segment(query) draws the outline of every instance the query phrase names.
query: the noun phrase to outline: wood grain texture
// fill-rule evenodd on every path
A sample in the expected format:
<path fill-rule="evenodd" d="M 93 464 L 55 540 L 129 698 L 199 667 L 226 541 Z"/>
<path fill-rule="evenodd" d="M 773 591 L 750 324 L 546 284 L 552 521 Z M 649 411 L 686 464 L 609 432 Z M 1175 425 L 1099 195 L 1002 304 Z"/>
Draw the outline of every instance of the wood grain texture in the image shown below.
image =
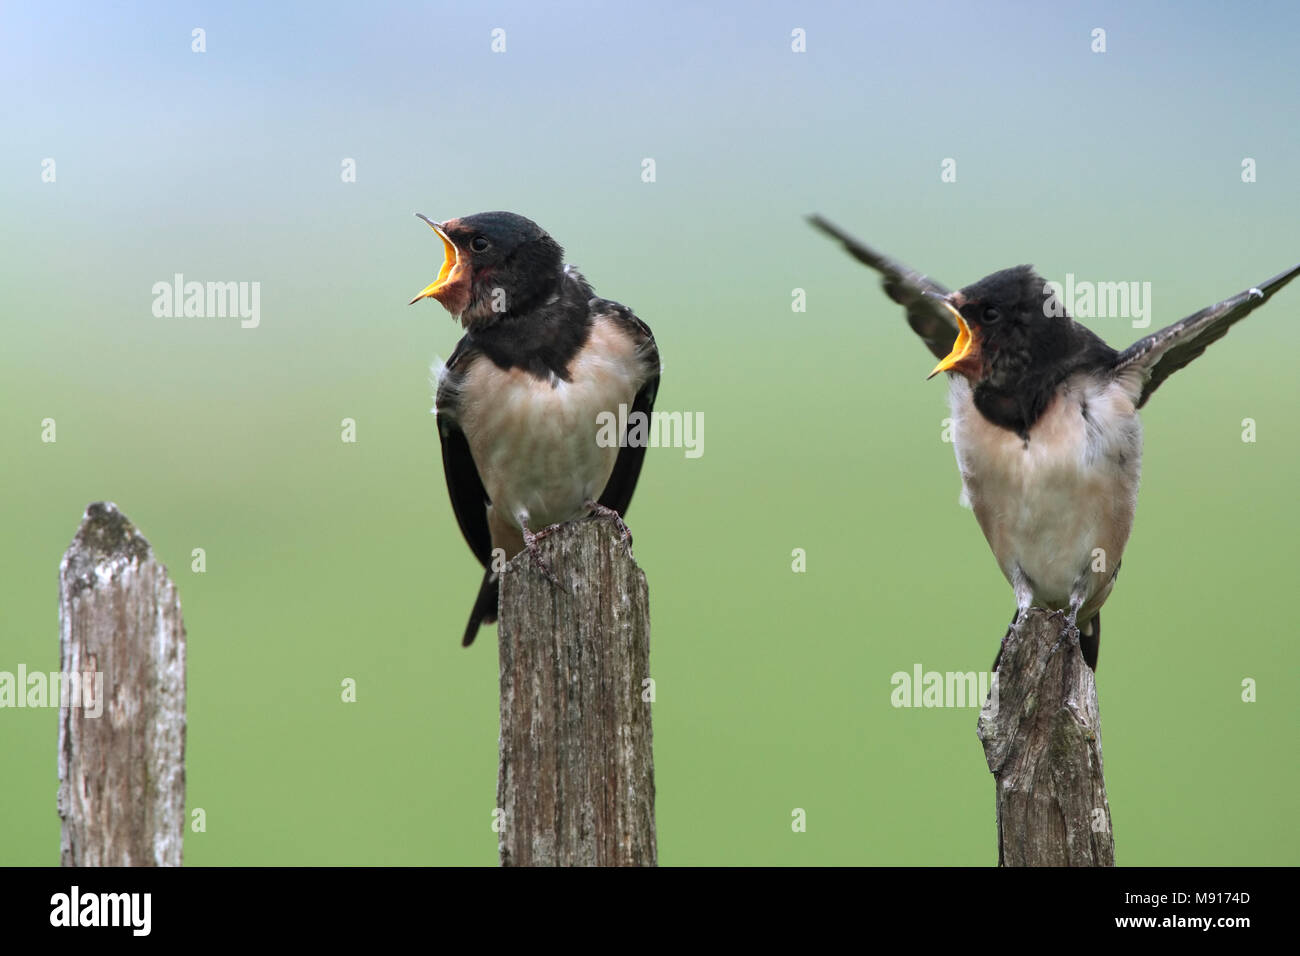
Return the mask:
<path fill-rule="evenodd" d="M 60 709 L 58 811 L 62 821 L 61 864 L 67 866 L 181 865 L 185 811 L 185 633 L 177 591 L 144 538 L 114 504 L 92 503 L 60 566 L 60 653 L 62 673 L 102 674 L 102 699 L 100 708 L 68 707 Z"/>
<path fill-rule="evenodd" d="M 650 622 L 646 579 L 612 521 L 601 518 L 568 523 L 540 542 L 541 553 L 565 588 L 557 588 L 524 553 L 511 561 L 502 577 L 499 626 L 501 730 L 498 808 L 504 813 L 498 842 L 502 866 L 657 865 L 651 711 L 648 695 Z"/>
<path fill-rule="evenodd" d="M 1114 843 L 1103 772 L 1099 710 L 1094 675 L 1083 659 L 1077 640 L 1062 640 L 1063 615 L 1033 608 L 1008 632 L 993 690 L 979 717 L 978 734 L 995 781 L 1000 866 L 1114 866 Z"/>

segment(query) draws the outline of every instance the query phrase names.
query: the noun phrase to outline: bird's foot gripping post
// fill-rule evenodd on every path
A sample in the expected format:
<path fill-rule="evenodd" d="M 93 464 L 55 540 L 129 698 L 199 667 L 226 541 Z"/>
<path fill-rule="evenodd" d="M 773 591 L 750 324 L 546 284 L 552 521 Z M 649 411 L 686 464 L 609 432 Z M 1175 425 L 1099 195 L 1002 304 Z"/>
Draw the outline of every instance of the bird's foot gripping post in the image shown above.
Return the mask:
<path fill-rule="evenodd" d="M 1114 844 L 1103 772 L 1099 712 L 1094 674 L 1084 660 L 1077 640 L 1063 640 L 1065 624 L 1060 616 L 1036 607 L 1020 615 L 1006 637 L 992 691 L 981 712 L 977 731 L 996 782 L 999 866 L 1063 865 L 1084 866 L 1114 866 Z"/>
<path fill-rule="evenodd" d="M 630 531 L 619 512 L 593 500 L 589 500 L 583 504 L 594 516 L 610 519 L 620 531 L 620 540 L 631 547 L 632 536 Z"/>
<path fill-rule="evenodd" d="M 1077 606 L 1070 611 L 1062 609 L 1051 612 L 1048 620 L 1059 627 L 1059 635 L 1057 641 L 1053 646 L 1052 653 L 1056 653 L 1067 647 L 1074 649 L 1082 650 L 1081 640 L 1081 633 L 1077 625 Z"/>
<path fill-rule="evenodd" d="M 657 864 L 651 714 L 653 687 L 649 671 L 649 619 L 647 582 L 612 519 L 602 517 L 565 523 L 538 544 L 563 587 L 557 589 L 522 552 L 507 565 L 501 580 L 499 619 L 501 733 L 498 790 L 499 852 L 501 865 L 653 865 Z"/>
<path fill-rule="evenodd" d="M 541 551 L 540 542 L 558 531 L 563 525 L 556 524 L 548 526 L 536 532 L 531 531 L 524 522 L 521 526 L 522 535 L 525 546 L 525 553 L 536 569 L 540 571 L 554 587 L 564 590 L 565 586 L 554 572 Z"/>

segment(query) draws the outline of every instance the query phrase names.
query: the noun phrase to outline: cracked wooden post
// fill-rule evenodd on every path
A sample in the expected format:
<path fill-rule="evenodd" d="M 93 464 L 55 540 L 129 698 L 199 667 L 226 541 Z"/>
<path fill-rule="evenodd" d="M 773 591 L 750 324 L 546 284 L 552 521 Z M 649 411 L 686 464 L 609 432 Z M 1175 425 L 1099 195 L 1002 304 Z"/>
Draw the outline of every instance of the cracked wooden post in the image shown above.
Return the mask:
<path fill-rule="evenodd" d="M 539 542 L 543 557 L 570 593 L 558 589 L 524 553 L 512 560 L 502 576 L 499 625 L 501 722 L 498 806 L 501 812 L 498 855 L 503 866 L 657 865 L 652 744 L 649 660 L 650 627 L 646 579 L 611 519 L 571 522 Z"/>
<path fill-rule="evenodd" d="M 145 539 L 113 503 L 99 502 L 88 505 L 82 524 L 61 562 L 59 611 L 61 671 L 65 675 L 80 674 L 89 696 L 60 710 L 58 811 L 62 821 L 61 864 L 67 866 L 181 865 L 185 809 L 184 774 L 185 713 L 185 634 L 177 591 Z"/>
<path fill-rule="evenodd" d="M 1114 844 L 1103 773 L 1099 712 L 1094 675 L 1084 661 L 1077 641 L 1060 643 L 1063 617 L 1035 607 L 1014 626 L 1004 644 L 999 672 L 978 721 L 978 734 L 996 783 L 999 866 L 1114 866 Z"/>

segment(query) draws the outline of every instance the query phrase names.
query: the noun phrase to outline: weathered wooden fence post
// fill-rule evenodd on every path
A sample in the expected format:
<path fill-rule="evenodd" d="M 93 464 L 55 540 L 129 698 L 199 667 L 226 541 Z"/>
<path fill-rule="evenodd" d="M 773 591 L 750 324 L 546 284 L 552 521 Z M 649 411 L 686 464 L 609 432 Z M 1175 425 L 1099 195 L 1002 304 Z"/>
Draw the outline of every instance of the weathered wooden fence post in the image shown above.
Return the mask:
<path fill-rule="evenodd" d="M 541 541 L 542 554 L 568 593 L 546 578 L 525 553 L 516 557 L 503 573 L 499 623 L 501 724 L 498 806 L 503 813 L 499 839 L 501 865 L 655 865 L 657 861 L 654 800 L 649 653 L 650 626 L 646 580 L 611 519 L 573 521 Z"/>
<path fill-rule="evenodd" d="M 996 783 L 999 866 L 1114 866 L 1114 844 L 1103 772 L 1100 721 L 1094 676 L 1075 642 L 1061 643 L 1062 617 L 1034 607 L 1011 630 L 1004 644 L 996 684 L 979 717 L 978 734 Z"/>
<path fill-rule="evenodd" d="M 59 612 L 61 669 L 66 681 L 75 673 L 92 698 L 60 709 L 58 811 L 62 820 L 61 861 L 63 866 L 181 865 L 185 809 L 184 750 L 186 723 L 185 698 L 185 635 L 178 595 L 163 566 L 156 561 L 147 541 L 113 503 L 89 504 L 82 523 L 61 563 Z"/>

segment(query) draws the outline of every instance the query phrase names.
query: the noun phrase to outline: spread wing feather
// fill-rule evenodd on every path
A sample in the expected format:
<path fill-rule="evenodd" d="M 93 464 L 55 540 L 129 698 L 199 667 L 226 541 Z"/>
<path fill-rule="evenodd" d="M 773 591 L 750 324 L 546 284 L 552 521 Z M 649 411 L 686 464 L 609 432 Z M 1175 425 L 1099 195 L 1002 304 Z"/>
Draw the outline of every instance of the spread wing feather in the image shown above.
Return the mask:
<path fill-rule="evenodd" d="M 1140 388 L 1135 405 L 1140 409 L 1164 380 L 1202 354 L 1208 346 L 1224 336 L 1233 325 L 1264 304 L 1274 294 L 1300 273 L 1300 264 L 1258 285 L 1197 312 L 1138 341 L 1118 355 L 1114 367 L 1118 373 L 1135 373 Z"/>
<path fill-rule="evenodd" d="M 841 243 L 847 252 L 857 260 L 881 273 L 883 289 L 889 297 L 904 307 L 908 323 L 935 356 L 941 360 L 950 353 L 959 331 L 952 315 L 929 296 L 946 296 L 950 291 L 925 275 L 898 262 L 866 245 L 818 215 L 809 216 L 809 221 L 813 226 Z"/>

